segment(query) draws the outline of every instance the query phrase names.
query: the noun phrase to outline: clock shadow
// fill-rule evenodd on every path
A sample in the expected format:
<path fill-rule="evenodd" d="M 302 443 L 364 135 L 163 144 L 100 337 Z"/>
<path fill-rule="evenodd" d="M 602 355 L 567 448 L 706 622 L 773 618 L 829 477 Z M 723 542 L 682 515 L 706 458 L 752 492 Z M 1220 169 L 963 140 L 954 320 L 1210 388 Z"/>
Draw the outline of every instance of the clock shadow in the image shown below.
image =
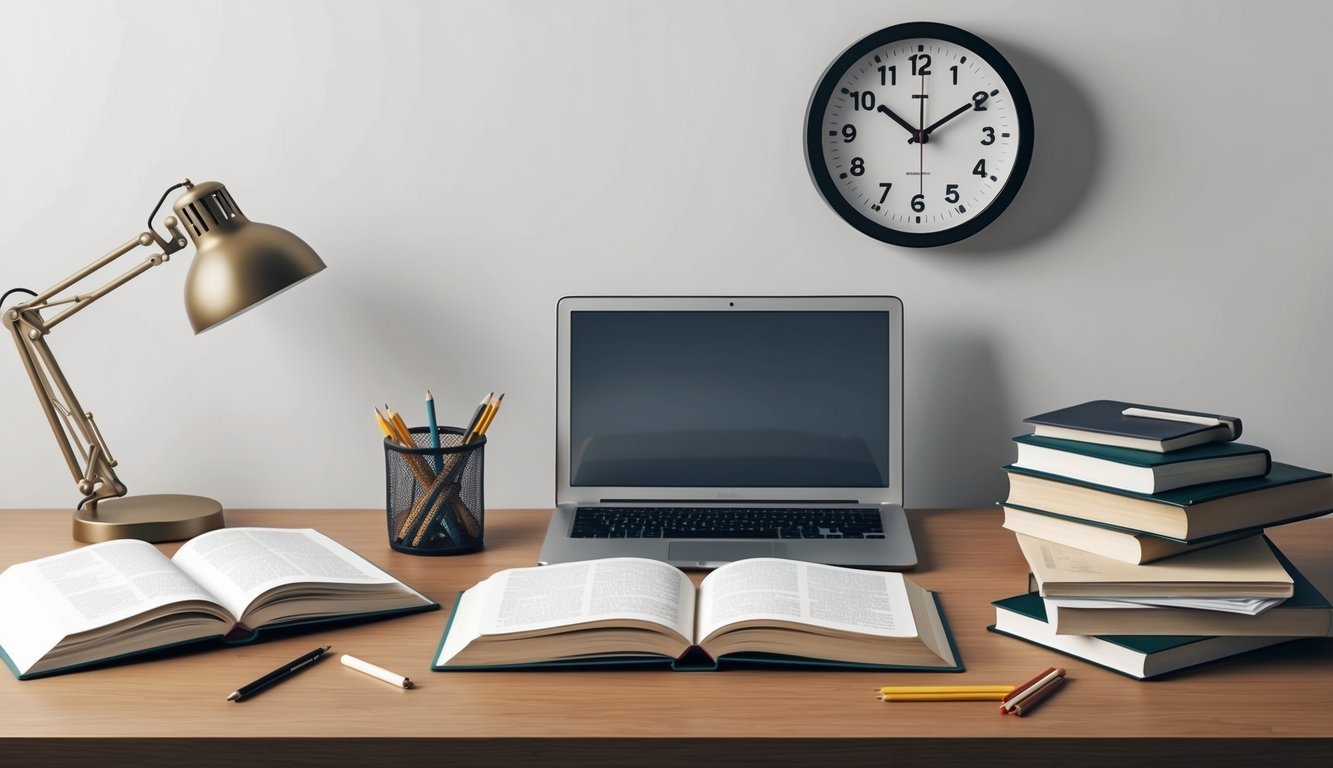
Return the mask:
<path fill-rule="evenodd" d="M 998 40 L 994 43 L 1020 76 L 1031 103 L 1035 127 L 1033 155 L 1027 176 L 1016 198 L 998 218 L 979 233 L 944 250 L 955 253 L 986 255 L 1013 250 L 1049 237 L 1076 217 L 1086 201 L 1103 159 L 1103 145 L 1101 128 L 1093 107 L 1082 88 L 1051 62 L 1015 43 Z"/>

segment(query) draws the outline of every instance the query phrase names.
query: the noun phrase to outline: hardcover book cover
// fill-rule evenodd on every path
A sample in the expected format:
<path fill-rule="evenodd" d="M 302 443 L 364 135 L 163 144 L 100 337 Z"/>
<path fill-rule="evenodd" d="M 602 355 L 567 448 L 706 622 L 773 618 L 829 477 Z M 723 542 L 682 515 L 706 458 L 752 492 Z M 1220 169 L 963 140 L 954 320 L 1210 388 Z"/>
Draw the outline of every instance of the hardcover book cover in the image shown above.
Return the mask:
<path fill-rule="evenodd" d="M 1138 405 L 1114 400 L 1096 400 L 1030 417 L 1023 421 L 1033 424 L 1038 435 L 1117 445 L 1161 452 L 1211 442 L 1225 442 L 1237 439 L 1243 430 L 1240 419 L 1224 415 Z M 1152 416 L 1134 414 L 1157 414 Z"/>

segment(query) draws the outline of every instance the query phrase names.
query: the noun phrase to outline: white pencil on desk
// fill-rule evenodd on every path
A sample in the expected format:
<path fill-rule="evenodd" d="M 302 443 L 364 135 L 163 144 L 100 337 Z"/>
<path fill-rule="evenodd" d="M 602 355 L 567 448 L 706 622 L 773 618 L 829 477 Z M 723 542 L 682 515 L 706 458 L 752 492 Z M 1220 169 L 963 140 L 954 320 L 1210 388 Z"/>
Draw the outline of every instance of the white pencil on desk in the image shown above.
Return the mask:
<path fill-rule="evenodd" d="M 341 664 L 396 686 L 407 689 L 411 689 L 415 686 L 409 678 L 399 675 L 355 657 L 344 653 L 341 657 Z"/>

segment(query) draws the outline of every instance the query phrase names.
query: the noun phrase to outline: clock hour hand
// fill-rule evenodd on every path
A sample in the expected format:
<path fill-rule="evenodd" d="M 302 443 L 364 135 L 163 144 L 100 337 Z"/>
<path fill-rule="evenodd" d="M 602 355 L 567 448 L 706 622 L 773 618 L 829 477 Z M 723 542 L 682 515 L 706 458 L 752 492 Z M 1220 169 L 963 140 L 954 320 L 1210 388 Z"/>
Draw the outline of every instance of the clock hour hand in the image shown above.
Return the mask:
<path fill-rule="evenodd" d="M 930 134 L 938 128 L 953 119 L 966 112 L 975 109 L 974 102 L 969 102 L 961 107 L 960 107 L 931 125 L 920 132 L 922 144 L 928 142 Z M 917 140 L 916 132 L 914 131 L 913 139 L 909 139 L 909 144 Z"/>
<path fill-rule="evenodd" d="M 882 104 L 877 107 L 877 111 L 881 112 L 887 115 L 905 129 L 912 135 L 914 140 L 918 133 L 918 129 L 907 121 L 895 113 L 885 105 Z"/>

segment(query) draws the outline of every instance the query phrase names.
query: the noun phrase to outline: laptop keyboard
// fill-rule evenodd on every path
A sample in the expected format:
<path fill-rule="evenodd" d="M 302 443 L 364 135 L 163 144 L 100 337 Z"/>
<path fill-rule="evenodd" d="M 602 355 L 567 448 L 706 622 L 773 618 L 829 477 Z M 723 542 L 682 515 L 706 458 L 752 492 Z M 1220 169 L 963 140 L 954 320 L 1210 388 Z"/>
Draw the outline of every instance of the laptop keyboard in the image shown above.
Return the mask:
<path fill-rule="evenodd" d="M 599 507 L 577 507 L 571 538 L 578 538 L 833 539 L 885 538 L 879 511 L 872 509 L 821 508 L 801 507 L 796 508 L 640 507 Z"/>

